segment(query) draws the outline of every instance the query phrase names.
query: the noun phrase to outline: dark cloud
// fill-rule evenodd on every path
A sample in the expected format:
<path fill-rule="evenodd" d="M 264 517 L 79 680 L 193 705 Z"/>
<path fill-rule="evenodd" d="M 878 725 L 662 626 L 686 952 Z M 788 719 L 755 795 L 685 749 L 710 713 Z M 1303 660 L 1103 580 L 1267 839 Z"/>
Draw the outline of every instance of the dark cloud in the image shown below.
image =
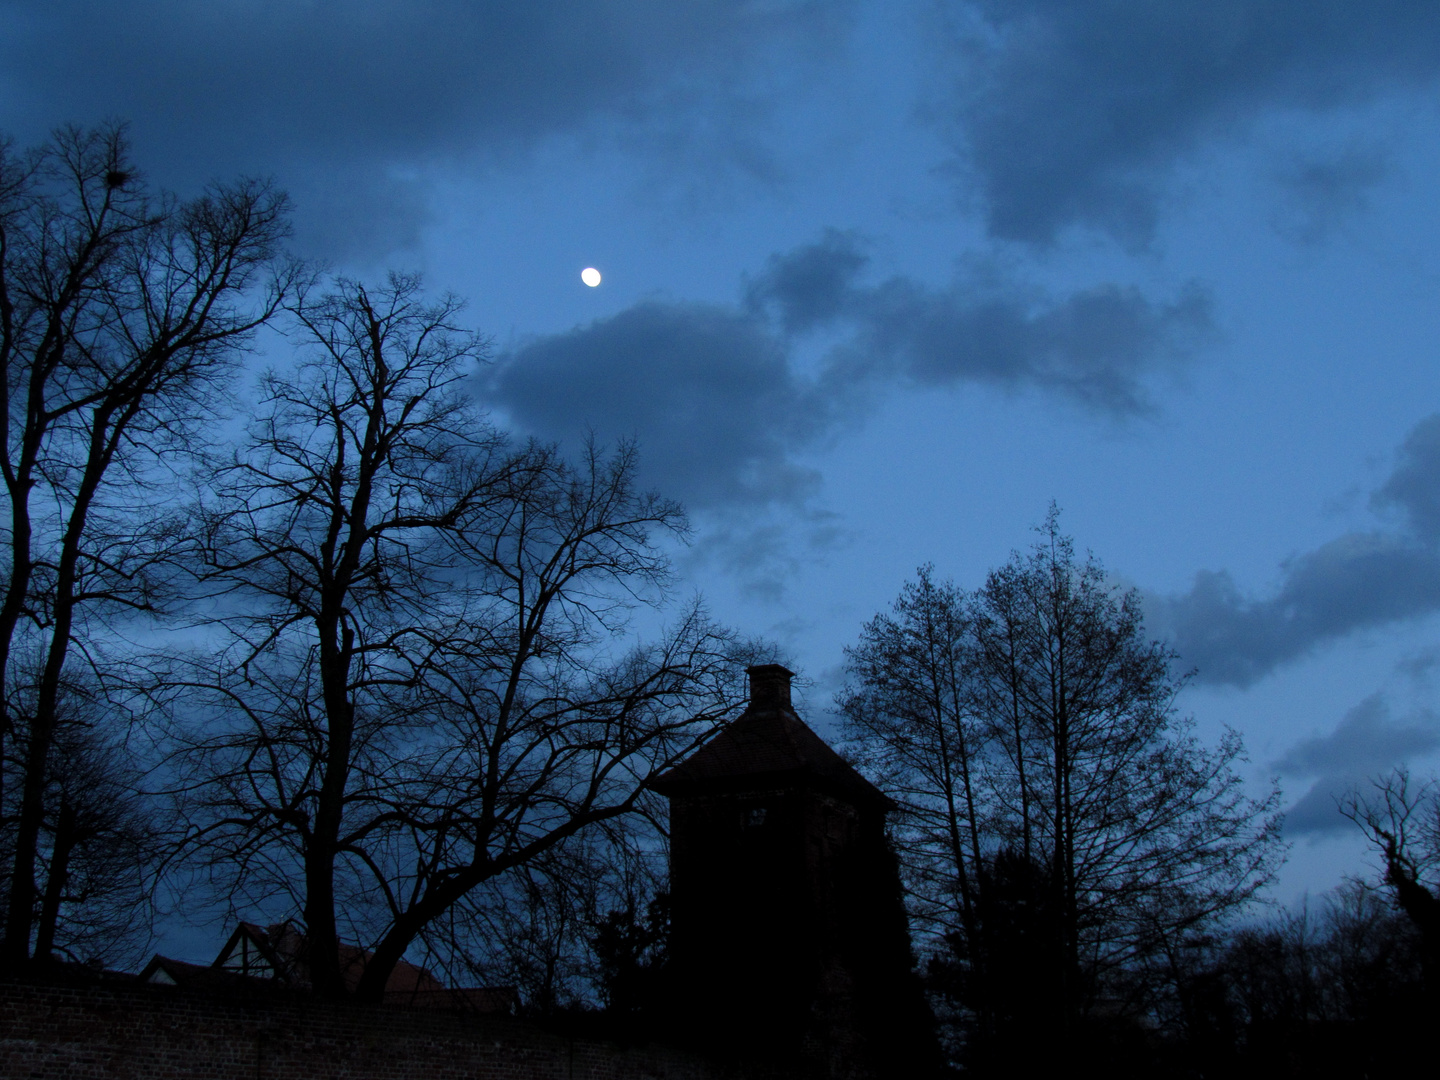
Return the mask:
<path fill-rule="evenodd" d="M 1328 776 L 1315 781 L 1299 799 L 1285 810 L 1284 831 L 1289 837 L 1315 836 L 1331 833 L 1343 833 L 1354 829 L 1354 824 L 1340 813 L 1337 801 L 1354 783 L 1354 778 L 1343 776 Z"/>
<path fill-rule="evenodd" d="M 1159 183 L 1168 165 L 1203 139 L 1232 132 L 1270 108 L 1326 109 L 1361 102 L 1390 88 L 1430 84 L 1440 72 L 1440 7 L 1425 0 L 1212 0 L 1205 3 L 1156 3 L 1152 0 L 979 0 L 962 8 L 956 52 L 961 64 L 953 128 L 986 200 L 990 227 L 1000 237 L 1047 243 L 1068 224 L 1100 227 L 1132 243 L 1145 243 L 1153 229 Z"/>
<path fill-rule="evenodd" d="M 1007 388 L 1048 390 L 1110 417 L 1134 414 L 1148 408 L 1146 385 L 1156 368 L 1184 357 L 1209 330 L 1209 303 L 1194 287 L 1169 304 L 1153 302 L 1131 287 L 1104 286 L 1059 299 L 998 276 L 966 275 L 941 291 L 900 276 L 872 286 L 861 281 L 867 259 L 855 237 L 831 230 L 816 243 L 771 258 L 732 308 L 651 300 L 592 325 L 527 343 L 501 359 L 487 392 L 523 427 L 545 436 L 573 441 L 591 429 L 603 438 L 638 436 L 654 483 L 696 507 L 799 499 L 814 487 L 815 475 L 793 463 L 795 453 L 813 447 L 865 412 L 894 386 L 943 386 L 980 382 Z M 833 343 L 815 375 L 797 375 L 794 355 L 816 333 Z"/>
<path fill-rule="evenodd" d="M 841 325 L 854 333 L 851 342 L 835 354 L 824 379 L 833 386 L 850 386 L 868 379 L 896 380 L 926 387 L 968 382 L 1055 390 L 1098 411 L 1118 415 L 1145 412 L 1150 406 L 1146 386 L 1159 366 L 1187 358 L 1213 331 L 1212 304 L 1208 292 L 1192 282 L 1171 302 L 1155 302 L 1134 287 L 1106 284 L 1056 298 L 988 265 L 969 266 L 949 287 L 937 290 L 901 275 L 869 287 L 858 281 L 868 261 L 855 235 L 831 230 L 819 242 L 770 259 L 764 272 L 746 291 L 747 308 L 766 312 L 788 333 Z"/>
<path fill-rule="evenodd" d="M 1384 695 L 1375 693 L 1350 709 L 1330 735 L 1310 739 L 1296 745 L 1274 763 L 1274 767 L 1283 774 L 1303 777 L 1334 774 L 1366 775 L 1393 767 L 1411 758 L 1440 749 L 1440 717 L 1428 710 L 1416 712 L 1399 722 L 1392 719 L 1390 706 Z"/>
<path fill-rule="evenodd" d="M 1199 681 L 1249 686 L 1285 662 L 1304 656 L 1320 645 L 1358 631 L 1440 612 L 1440 431 L 1440 416 L 1432 416 L 1417 423 L 1403 442 L 1394 471 L 1371 497 L 1376 509 L 1398 511 L 1404 519 L 1401 529 L 1347 534 L 1285 563 L 1280 590 L 1268 598 L 1247 597 L 1226 571 L 1198 572 L 1188 594 L 1147 598 L 1147 612 L 1154 628 L 1173 643 L 1184 664 L 1196 667 Z"/>
<path fill-rule="evenodd" d="M 326 227 L 336 231 L 345 200 L 394 217 L 401 236 L 418 209 L 403 176 L 425 165 L 505 152 L 543 135 L 575 129 L 602 115 L 640 124 L 698 105 L 722 113 L 727 94 L 753 72 L 764 68 L 767 50 L 824 39 L 849 5 L 803 2 L 757 4 L 743 0 L 548 0 L 544 4 L 469 0 L 361 0 L 352 4 L 269 0 L 203 4 L 150 0 L 117 4 L 95 0 L 8 3 L 0 13 L 7 46 L 0 81 L 5 93 L 0 125 L 33 142 L 60 122 L 92 123 L 110 115 L 131 119 L 145 165 L 175 184 L 245 171 L 275 172 L 301 203 L 337 209 Z"/>
<path fill-rule="evenodd" d="M 648 479 L 668 494 L 680 495 L 694 506 L 797 498 L 813 487 L 815 475 L 790 463 L 788 454 L 816 432 L 821 402 L 792 375 L 784 346 L 761 322 L 739 311 L 701 304 L 646 302 L 590 326 L 533 341 L 503 359 L 490 393 L 525 429 L 575 445 L 591 430 L 604 440 L 633 436 L 640 440 Z"/>
<path fill-rule="evenodd" d="M 1363 779 L 1440 749 L 1440 717 L 1428 710 L 1417 711 L 1399 722 L 1392 719 L 1390 705 L 1383 694 L 1372 695 L 1349 710 L 1331 734 L 1300 742 L 1273 764 L 1281 774 L 1303 778 L 1320 777 L 1286 813 L 1286 832 L 1299 835 L 1336 831 L 1354 827 L 1336 809 L 1336 799 Z"/>
<path fill-rule="evenodd" d="M 869 261 L 856 234 L 831 228 L 826 230 L 820 241 L 769 257 L 763 274 L 748 284 L 745 297 L 746 307 L 753 312 L 766 312 L 776 319 L 784 332 L 792 334 L 810 331 L 856 313 L 865 302 L 855 283 Z"/>
<path fill-rule="evenodd" d="M 1327 155 L 1301 157 L 1280 170 L 1278 177 L 1284 197 L 1274 222 L 1281 235 L 1299 244 L 1310 245 L 1321 243 L 1343 222 L 1366 209 L 1370 190 L 1388 176 L 1390 167 L 1385 154 L 1374 148 L 1351 146 Z"/>
<path fill-rule="evenodd" d="M 915 384 L 938 385 L 978 380 L 1005 387 L 1032 386 L 1056 390 L 1104 413 L 1131 414 L 1150 410 L 1147 384 L 1157 367 L 1187 358 L 1212 326 L 1210 294 L 1198 286 L 1188 286 L 1175 301 L 1156 303 L 1133 287 L 1106 284 L 1057 299 L 1034 295 L 1009 283 L 994 287 L 963 280 L 945 291 L 933 292 L 905 279 L 892 279 L 870 294 L 863 343 L 866 356 L 885 357 Z"/>
<path fill-rule="evenodd" d="M 1372 495 L 1372 505 L 1381 509 L 1393 509 L 1402 512 L 1412 534 L 1427 544 L 1440 543 L 1440 414 L 1421 420 L 1407 435 L 1400 449 L 1398 464 L 1386 482 Z"/>
<path fill-rule="evenodd" d="M 1258 600 L 1244 595 L 1227 572 L 1201 571 L 1189 592 L 1177 597 L 1151 597 L 1146 604 L 1154 625 L 1171 640 L 1185 666 L 1195 666 L 1199 681 L 1249 686 L 1283 663 L 1308 654 L 1316 645 L 1365 629 L 1440 610 L 1440 552 L 1405 539 L 1380 533 L 1349 534 L 1287 563 L 1282 584 L 1276 595 Z"/>

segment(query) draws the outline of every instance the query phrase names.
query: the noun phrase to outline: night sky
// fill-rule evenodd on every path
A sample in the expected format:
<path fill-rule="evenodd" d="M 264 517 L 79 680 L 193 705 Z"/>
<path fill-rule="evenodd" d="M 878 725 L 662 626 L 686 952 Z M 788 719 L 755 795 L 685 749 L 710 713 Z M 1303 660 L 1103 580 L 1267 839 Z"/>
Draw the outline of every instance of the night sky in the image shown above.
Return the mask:
<path fill-rule="evenodd" d="M 586 436 L 639 439 L 647 481 L 690 507 L 695 543 L 679 554 L 680 592 L 701 591 L 722 620 L 775 640 L 808 680 L 803 711 L 822 732 L 847 645 L 924 561 L 968 588 L 1031 539 L 1053 499 L 1077 545 L 1145 595 L 1149 622 L 1198 673 L 1181 703 L 1209 740 L 1227 723 L 1245 733 L 1255 782 L 1281 778 L 1294 851 L 1274 896 L 1287 902 L 1366 868 L 1358 832 L 1334 812 L 1332 793 L 1403 761 L 1429 773 L 1440 750 L 1440 443 L 1440 4 L 1418 0 L 998 0 L 994 2 L 719 0 L 374 0 L 345 3 L 296 0 L 0 2 L 0 128 L 29 145 L 60 123 L 128 119 L 138 162 L 154 184 L 192 195 L 209 179 L 272 174 L 294 197 L 296 251 L 362 278 L 400 267 L 469 299 L 466 319 L 492 337 L 492 362 L 475 385 L 502 424 L 576 447 Z"/>

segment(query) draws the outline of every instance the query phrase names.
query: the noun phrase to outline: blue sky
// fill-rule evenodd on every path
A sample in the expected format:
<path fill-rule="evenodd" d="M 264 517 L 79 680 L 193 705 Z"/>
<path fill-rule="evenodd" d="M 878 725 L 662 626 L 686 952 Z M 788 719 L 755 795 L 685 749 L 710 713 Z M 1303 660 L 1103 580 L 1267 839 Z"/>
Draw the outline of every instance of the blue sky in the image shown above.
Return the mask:
<path fill-rule="evenodd" d="M 1199 6 L 1139 0 L 831 0 L 562 0 L 486 3 L 473 0 L 1 2 L 0 129 L 29 144 L 58 123 L 129 119 L 138 160 L 155 183 L 183 192 L 236 173 L 272 174 L 295 198 L 297 249 L 354 275 L 406 267 L 469 299 L 468 319 L 493 338 L 494 362 L 475 385 L 502 421 L 550 439 L 638 437 L 649 481 L 691 507 L 696 543 L 678 556 L 684 582 L 733 625 L 775 638 L 808 676 L 808 716 L 822 727 L 845 647 L 923 561 L 968 587 L 1029 539 L 1053 498 L 1076 541 L 1146 597 L 1150 621 L 1198 672 L 1182 703 L 1210 736 L 1228 722 L 1245 733 L 1256 783 L 1278 774 L 1291 807 L 1292 858 L 1275 895 L 1323 890 L 1364 865 L 1363 849 L 1330 800 L 1349 783 L 1403 762 L 1433 771 L 1440 745 L 1435 693 L 1440 674 L 1440 199 L 1440 5 L 1394 0 L 1218 0 Z M 591 264 L 605 275 L 595 290 L 578 279 Z"/>

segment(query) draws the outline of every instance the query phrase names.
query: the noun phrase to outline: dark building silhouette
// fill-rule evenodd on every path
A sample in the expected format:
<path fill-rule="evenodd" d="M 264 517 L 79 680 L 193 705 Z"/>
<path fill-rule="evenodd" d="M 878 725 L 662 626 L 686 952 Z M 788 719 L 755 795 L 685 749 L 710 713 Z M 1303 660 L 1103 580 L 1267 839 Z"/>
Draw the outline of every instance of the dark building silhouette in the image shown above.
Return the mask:
<path fill-rule="evenodd" d="M 156 954 L 136 978 L 139 983 L 176 987 L 187 991 L 284 992 L 310 992 L 309 941 L 290 921 L 265 927 L 241 921 L 225 943 L 214 961 L 208 966 L 179 961 Z M 512 1015 L 518 1010 L 518 995 L 514 987 L 447 988 L 426 969 L 402 960 L 397 962 L 386 983 L 383 1004 L 495 1015 Z M 352 994 L 373 954 L 354 944 L 338 941 L 342 983 Z"/>
<path fill-rule="evenodd" d="M 837 1078 L 925 1074 L 936 1061 L 932 1025 L 914 974 L 897 866 L 885 840 L 884 815 L 895 805 L 802 722 L 791 705 L 790 671 L 778 664 L 750 667 L 750 705 L 690 757 L 657 779 L 653 786 L 671 800 L 671 870 L 670 1005 L 674 1027 L 708 1050 L 775 1061 L 792 1060 L 812 1075 Z"/>

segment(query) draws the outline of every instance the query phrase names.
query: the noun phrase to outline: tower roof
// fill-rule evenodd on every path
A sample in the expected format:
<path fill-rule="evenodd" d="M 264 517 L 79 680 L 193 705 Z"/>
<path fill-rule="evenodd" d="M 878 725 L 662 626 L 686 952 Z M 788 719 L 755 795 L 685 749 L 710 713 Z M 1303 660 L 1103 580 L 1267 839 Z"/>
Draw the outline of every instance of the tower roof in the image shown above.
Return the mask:
<path fill-rule="evenodd" d="M 890 810 L 895 804 L 842 758 L 797 716 L 790 702 L 790 680 L 793 673 L 777 663 L 747 668 L 750 677 L 751 699 L 743 714 L 726 724 L 689 757 L 651 782 L 655 789 L 668 796 L 687 789 L 751 784 L 771 780 L 813 780 L 856 802 L 871 803 Z"/>

